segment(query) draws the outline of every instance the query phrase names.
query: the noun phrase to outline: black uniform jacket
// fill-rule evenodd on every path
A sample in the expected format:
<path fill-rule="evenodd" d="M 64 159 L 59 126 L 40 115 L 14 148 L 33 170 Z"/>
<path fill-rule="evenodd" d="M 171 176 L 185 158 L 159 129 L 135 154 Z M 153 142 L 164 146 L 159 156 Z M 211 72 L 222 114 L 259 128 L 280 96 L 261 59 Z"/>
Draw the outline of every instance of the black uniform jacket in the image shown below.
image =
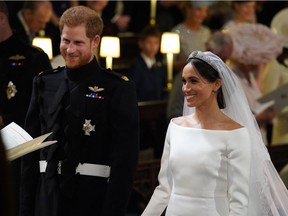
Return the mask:
<path fill-rule="evenodd" d="M 97 215 L 124 216 L 130 193 L 132 189 L 133 179 L 137 164 L 138 156 L 138 137 L 139 129 L 137 99 L 134 83 L 119 74 L 109 70 L 101 69 L 95 59 L 89 64 L 73 70 L 61 68 L 43 73 L 34 79 L 33 93 L 26 121 L 26 130 L 34 137 L 51 131 L 54 133 L 48 138 L 59 142 L 38 152 L 32 153 L 23 158 L 23 180 L 21 208 L 21 215 L 31 216 L 36 215 L 45 215 L 54 216 L 60 208 L 60 215 Z M 110 178 L 107 178 L 75 174 L 75 167 L 80 163 L 87 163 L 111 166 Z M 39 160 L 48 160 L 46 173 L 39 174 Z M 83 126 L 85 122 L 90 122 L 91 126 L 95 126 L 95 131 L 91 131 L 86 134 Z M 63 161 L 61 168 L 61 175 L 57 174 L 57 165 L 59 160 Z M 34 202 L 36 196 L 36 205 Z"/>
<path fill-rule="evenodd" d="M 10 23 L 13 30 L 13 31 L 17 32 L 17 33 L 20 37 L 23 43 L 25 43 L 31 45 L 32 43 L 32 42 L 27 34 L 27 33 L 24 26 L 23 25 L 18 16 L 18 14 L 15 15 L 17 16 L 10 17 Z"/>

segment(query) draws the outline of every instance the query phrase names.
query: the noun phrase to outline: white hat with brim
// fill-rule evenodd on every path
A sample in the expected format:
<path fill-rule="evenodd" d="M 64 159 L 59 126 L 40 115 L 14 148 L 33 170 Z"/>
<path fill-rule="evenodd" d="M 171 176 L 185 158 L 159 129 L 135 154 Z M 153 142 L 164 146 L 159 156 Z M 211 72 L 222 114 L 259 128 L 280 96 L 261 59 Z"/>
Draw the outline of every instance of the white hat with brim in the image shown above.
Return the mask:
<path fill-rule="evenodd" d="M 233 48 L 232 59 L 237 60 L 237 61 L 246 65 L 253 65 L 264 64 L 273 59 L 277 57 L 282 51 L 284 45 L 284 41 L 283 37 L 273 32 L 271 29 L 264 25 L 260 24 L 251 24 L 246 23 L 244 24 L 240 24 L 230 28 L 228 31 L 232 39 L 233 43 Z"/>

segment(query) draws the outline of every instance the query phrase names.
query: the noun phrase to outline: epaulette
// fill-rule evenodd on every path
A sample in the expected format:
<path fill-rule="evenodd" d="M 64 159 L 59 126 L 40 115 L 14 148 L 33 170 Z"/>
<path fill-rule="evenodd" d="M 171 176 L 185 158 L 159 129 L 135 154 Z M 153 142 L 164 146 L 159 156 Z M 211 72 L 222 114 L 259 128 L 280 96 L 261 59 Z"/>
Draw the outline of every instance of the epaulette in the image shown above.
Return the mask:
<path fill-rule="evenodd" d="M 118 72 L 113 71 L 110 69 L 106 69 L 106 72 L 115 76 L 125 81 L 129 81 L 129 78 L 126 76 Z"/>
<path fill-rule="evenodd" d="M 40 48 L 40 47 L 32 45 L 33 46 L 28 46 L 31 48 L 38 51 L 46 53 L 43 51 L 44 50 Z"/>
<path fill-rule="evenodd" d="M 62 71 L 65 67 L 66 66 L 61 66 L 63 67 L 59 66 L 56 68 L 52 69 L 43 71 L 38 74 L 38 76 L 40 76 L 48 74 L 56 73 Z"/>

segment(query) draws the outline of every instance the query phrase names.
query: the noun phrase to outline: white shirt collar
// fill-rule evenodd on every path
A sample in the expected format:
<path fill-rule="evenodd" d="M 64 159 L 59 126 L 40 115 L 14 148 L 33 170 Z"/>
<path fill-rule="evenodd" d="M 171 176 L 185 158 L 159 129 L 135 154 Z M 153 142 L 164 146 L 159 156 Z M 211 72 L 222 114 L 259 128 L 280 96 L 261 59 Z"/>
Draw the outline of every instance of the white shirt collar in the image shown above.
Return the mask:
<path fill-rule="evenodd" d="M 26 23 L 22 14 L 22 13 L 21 9 L 20 11 L 18 11 L 17 15 L 24 28 L 27 35 L 29 36 L 31 33 L 29 30 L 29 28 Z"/>
<path fill-rule="evenodd" d="M 152 59 L 148 57 L 142 52 L 141 51 L 141 55 L 144 60 L 144 61 L 149 69 L 151 69 L 154 64 L 155 64 L 156 60 L 154 59 Z"/>

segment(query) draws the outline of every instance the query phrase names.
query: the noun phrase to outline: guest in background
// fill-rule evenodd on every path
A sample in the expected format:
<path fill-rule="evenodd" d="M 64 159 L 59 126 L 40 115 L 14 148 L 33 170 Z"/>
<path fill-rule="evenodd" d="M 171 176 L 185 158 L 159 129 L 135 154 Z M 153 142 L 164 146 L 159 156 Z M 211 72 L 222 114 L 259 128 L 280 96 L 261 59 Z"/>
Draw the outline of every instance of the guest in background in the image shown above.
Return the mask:
<path fill-rule="evenodd" d="M 275 59 L 272 59 L 266 66 L 264 72 L 264 77 L 261 89 L 264 95 L 286 84 L 288 84 L 288 67 L 283 65 Z M 273 121 L 272 135 L 271 140 L 271 145 L 275 145 L 288 144 L 288 110 L 286 109 L 285 109 L 276 114 L 276 115 Z M 283 52 L 285 52 L 284 50 L 288 48 L 283 47 Z"/>
<path fill-rule="evenodd" d="M 256 1 L 233 1 L 231 2 L 233 10 L 234 11 L 232 19 L 226 22 L 223 27 L 224 29 L 233 27 L 233 26 L 245 23 L 255 23 L 257 22 L 256 11 Z"/>
<path fill-rule="evenodd" d="M 167 32 L 171 31 L 171 29 L 180 23 L 183 22 L 184 19 L 181 7 L 182 3 L 181 1 L 173 0 L 160 0 L 162 1 L 157 1 L 157 5 L 156 22 L 157 25 L 162 32 Z"/>
<path fill-rule="evenodd" d="M 119 32 L 117 25 L 113 22 L 111 21 L 111 17 L 107 17 L 105 14 L 105 9 L 109 4 L 110 1 L 108 0 L 96 0 L 92 1 L 88 0 L 90 1 L 86 1 L 85 5 L 90 8 L 92 9 L 102 18 L 104 25 L 102 36 L 118 36 L 118 32 Z M 121 17 L 117 18 L 120 19 L 120 18 Z"/>
<path fill-rule="evenodd" d="M 38 75 L 43 70 L 51 69 L 50 61 L 47 55 L 39 48 L 34 47 L 22 41 L 20 36 L 16 33 L 13 33 L 8 20 L 9 14 L 6 5 L 4 1 L 0 1 L 0 77 L 0 129 L 13 121 L 22 127 L 24 127 L 25 116 L 27 112 L 32 91 L 32 84 L 34 76 Z M 15 214 L 18 210 L 19 198 L 19 191 L 21 175 L 21 159 L 16 159 L 11 163 L 13 182 L 13 191 L 15 191 Z"/>
<path fill-rule="evenodd" d="M 209 8 L 209 12 L 207 17 L 204 22 L 204 25 L 208 26 L 212 32 L 214 32 L 222 29 L 223 25 L 228 21 L 232 19 L 233 11 L 232 7 L 231 6 L 231 1 L 214 1 L 214 2 Z"/>
<path fill-rule="evenodd" d="M 163 68 L 159 59 L 157 59 L 157 55 L 159 51 L 161 37 L 161 33 L 158 28 L 159 27 L 149 25 L 145 27 L 139 35 L 138 42 L 140 52 L 132 64 L 128 74 L 130 75 L 131 79 L 135 81 L 137 96 L 139 102 L 161 100 L 166 99 L 167 95 L 166 86 L 166 74 Z M 144 157 L 147 159 L 152 159 L 155 157 L 160 157 L 163 147 L 160 138 L 161 137 L 157 132 L 157 128 L 162 127 L 162 122 L 158 121 L 154 121 L 142 119 L 140 122 L 140 146 L 141 152 L 150 152 L 149 156 Z"/>
<path fill-rule="evenodd" d="M 42 1 L 25 1 L 22 8 L 17 14 L 17 16 L 13 19 L 11 19 L 11 24 L 12 28 L 20 34 L 22 39 L 29 44 L 32 44 L 32 41 L 34 37 L 38 34 L 40 30 L 44 30 L 46 26 L 46 24 L 50 21 L 52 14 L 52 5 L 50 1 L 44 0 Z"/>
<path fill-rule="evenodd" d="M 85 5 L 93 10 L 101 17 L 103 12 L 103 11 L 109 3 L 109 0 L 95 0 L 93 1 L 86 1 Z"/>
<path fill-rule="evenodd" d="M 262 110 L 261 105 L 258 100 L 263 94 L 261 91 L 260 86 L 255 77 L 255 71 L 259 70 L 259 65 L 263 65 L 263 66 L 271 60 L 274 59 L 281 53 L 283 45 L 283 39 L 274 33 L 267 27 L 261 24 L 245 24 L 239 25 L 229 28 L 228 34 L 229 33 L 233 42 L 233 51 L 230 63 L 232 71 L 236 74 L 240 81 L 247 98 L 250 107 L 253 112 L 261 130 L 263 139 L 265 144 L 268 145 L 270 140 L 267 136 L 267 124 L 272 124 L 276 114 L 274 109 L 269 108 Z M 265 38 L 261 36 L 265 34 Z"/>
<path fill-rule="evenodd" d="M 7 8 L 5 5 L 4 1 L 0 1 L 1 5 L 0 9 L 1 21 L 0 25 L 1 29 L 0 34 L 0 87 L 0 128 L 14 121 L 18 124 L 23 127 L 32 91 L 32 81 L 34 77 L 44 70 L 51 69 L 49 58 L 44 51 L 37 47 L 33 47 L 25 43 L 21 39 L 21 35 L 13 32 L 9 24 L 8 17 L 9 16 Z"/>
<path fill-rule="evenodd" d="M 112 24 L 113 28 L 114 34 L 126 32 L 130 28 L 131 22 L 132 17 L 131 19 L 132 10 L 136 10 L 137 7 L 133 8 L 133 4 L 135 4 L 134 2 L 118 0 L 112 1 L 109 0 L 103 11 L 102 18 L 104 22 L 104 23 L 108 23 Z M 140 27 L 142 27 L 139 23 Z"/>
<path fill-rule="evenodd" d="M 165 99 L 167 95 L 166 86 L 167 80 L 165 71 L 159 59 L 157 59 L 159 52 L 161 36 L 160 30 L 155 26 L 149 26 L 151 25 L 145 27 L 139 35 L 138 42 L 140 52 L 138 56 L 132 64 L 129 73 L 131 80 L 135 81 L 137 93 L 138 101 L 160 100 Z"/>
<path fill-rule="evenodd" d="M 284 40 L 284 46 L 281 53 L 277 58 L 273 59 L 266 65 L 265 70 L 262 88 L 263 93 L 266 94 L 283 86 L 288 84 L 288 61 L 287 63 L 288 55 L 288 36 L 284 27 L 287 22 L 286 16 L 288 11 L 288 8 L 283 8 L 285 9 L 281 10 L 273 17 L 270 28 L 275 31 L 278 35 L 282 36 Z M 278 112 L 277 113 L 273 122 L 273 125 L 271 139 L 271 146 L 280 145 L 288 145 L 288 106 Z M 286 187 L 288 188 L 288 163 L 278 172 L 283 181 Z"/>
<path fill-rule="evenodd" d="M 285 14 L 287 15 L 288 11 L 288 8 L 283 8 L 285 9 L 281 10 L 273 17 L 270 28 L 274 32 L 281 37 L 283 37 L 284 43 L 281 54 L 267 63 L 264 72 L 264 77 L 261 88 L 264 95 L 288 83 L 288 61 L 287 63 L 288 55 L 288 35 L 285 28 L 283 26 L 287 25 L 287 20 Z M 271 145 L 275 145 L 288 144 L 288 109 L 285 109 L 277 113 L 273 122 L 272 134 L 271 139 Z M 286 178 L 286 184 L 288 187 L 288 178 Z"/>
<path fill-rule="evenodd" d="M 232 1 L 231 3 L 234 13 L 232 19 L 226 22 L 223 27 L 224 30 L 229 30 L 229 28 L 235 27 L 244 24 L 253 24 L 257 23 L 257 17 L 256 10 L 257 2 L 255 1 Z M 253 73 L 255 77 L 257 85 L 258 85 L 260 89 L 264 76 L 264 64 L 260 64 L 254 68 Z"/>
<path fill-rule="evenodd" d="M 203 23 L 208 15 L 208 8 L 211 4 L 211 2 L 205 1 L 198 1 L 190 0 L 185 2 L 184 2 L 182 6 L 184 11 L 185 17 L 184 21 L 173 27 L 171 31 L 179 34 L 180 38 L 180 54 L 175 55 L 174 68 L 177 74 L 184 67 L 187 56 L 194 50 L 198 50 L 205 51 L 205 44 L 211 36 L 211 32 L 209 28 L 203 25 Z"/>

